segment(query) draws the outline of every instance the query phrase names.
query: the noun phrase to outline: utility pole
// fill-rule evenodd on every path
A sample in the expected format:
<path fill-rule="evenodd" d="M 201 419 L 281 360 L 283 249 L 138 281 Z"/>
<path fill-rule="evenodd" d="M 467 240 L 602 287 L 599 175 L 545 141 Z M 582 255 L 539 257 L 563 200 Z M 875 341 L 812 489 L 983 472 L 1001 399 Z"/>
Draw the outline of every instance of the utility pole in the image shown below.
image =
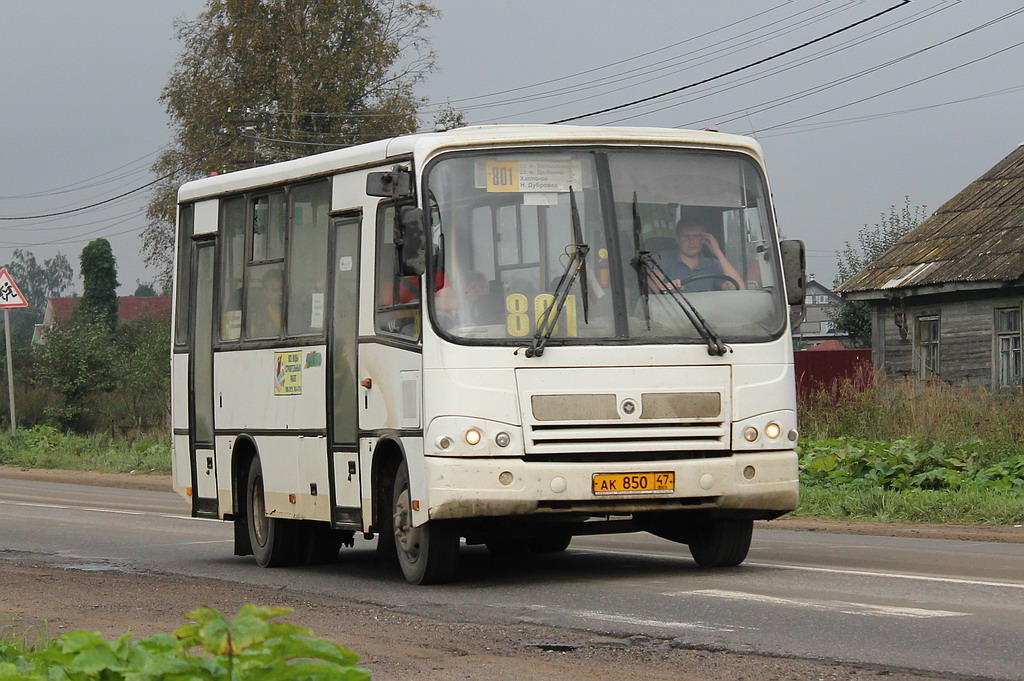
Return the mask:
<path fill-rule="evenodd" d="M 27 307 L 28 303 L 6 268 L 1 268 L 0 273 L 0 306 L 3 310 L 4 314 L 5 337 L 7 369 L 10 422 L 11 435 L 17 434 L 13 371 L 13 361 L 11 337 L 11 329 L 9 312 L 11 308 L 20 308 Z"/>

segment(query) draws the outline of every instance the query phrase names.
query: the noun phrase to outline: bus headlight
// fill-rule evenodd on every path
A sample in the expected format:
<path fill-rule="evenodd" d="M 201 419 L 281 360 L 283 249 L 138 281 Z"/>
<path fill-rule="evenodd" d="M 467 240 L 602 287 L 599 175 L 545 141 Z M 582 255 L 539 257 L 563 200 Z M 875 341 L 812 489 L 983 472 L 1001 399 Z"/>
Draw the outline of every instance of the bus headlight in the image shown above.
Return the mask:
<path fill-rule="evenodd" d="M 481 440 L 481 435 L 480 431 L 474 428 L 468 429 L 465 434 L 465 441 L 470 445 L 477 445 Z"/>
<path fill-rule="evenodd" d="M 758 432 L 756 428 L 752 426 L 747 426 L 743 431 L 743 435 L 744 439 L 748 442 L 753 442 L 757 440 L 758 436 Z"/>
<path fill-rule="evenodd" d="M 511 438 L 509 434 L 505 432 L 499 432 L 495 437 L 495 442 L 498 446 L 503 448 L 508 446 L 511 442 Z"/>
<path fill-rule="evenodd" d="M 774 440 L 778 438 L 781 434 L 781 428 L 776 422 L 770 422 L 765 428 L 764 434 L 770 439 Z"/>

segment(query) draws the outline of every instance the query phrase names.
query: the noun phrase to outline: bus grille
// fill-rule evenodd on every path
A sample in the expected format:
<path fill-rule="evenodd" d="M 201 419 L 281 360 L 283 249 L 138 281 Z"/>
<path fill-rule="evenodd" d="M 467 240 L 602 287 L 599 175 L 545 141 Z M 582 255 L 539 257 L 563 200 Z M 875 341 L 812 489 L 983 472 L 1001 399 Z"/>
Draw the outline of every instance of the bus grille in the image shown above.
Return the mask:
<path fill-rule="evenodd" d="M 724 422 L 682 422 L 624 423 L 620 421 L 610 423 L 558 424 L 530 424 L 527 429 L 527 455 L 558 454 L 657 452 L 697 452 L 705 450 L 725 450 L 727 440 Z"/>

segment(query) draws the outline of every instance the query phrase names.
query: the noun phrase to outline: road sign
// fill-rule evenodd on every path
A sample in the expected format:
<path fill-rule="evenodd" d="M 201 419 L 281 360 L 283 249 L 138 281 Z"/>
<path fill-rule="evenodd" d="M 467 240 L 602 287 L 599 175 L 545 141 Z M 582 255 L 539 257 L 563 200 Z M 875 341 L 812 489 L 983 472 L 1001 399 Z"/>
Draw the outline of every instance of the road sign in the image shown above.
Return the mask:
<path fill-rule="evenodd" d="M 20 308 L 27 307 L 29 304 L 6 268 L 0 268 L 0 309 Z"/>

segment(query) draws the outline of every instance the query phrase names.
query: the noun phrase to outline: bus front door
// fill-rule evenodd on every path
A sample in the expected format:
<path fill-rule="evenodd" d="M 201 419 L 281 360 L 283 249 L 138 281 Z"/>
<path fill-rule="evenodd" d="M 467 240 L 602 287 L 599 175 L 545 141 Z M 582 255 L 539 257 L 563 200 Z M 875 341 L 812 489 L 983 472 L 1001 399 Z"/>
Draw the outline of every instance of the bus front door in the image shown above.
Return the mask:
<path fill-rule="evenodd" d="M 358 296 L 360 215 L 336 217 L 332 223 L 332 307 L 330 341 L 332 376 L 330 411 L 331 451 L 333 474 L 333 504 L 332 519 L 337 527 L 361 528 L 361 504 L 358 443 L 356 358 L 358 329 Z"/>
<path fill-rule="evenodd" d="M 189 423 L 192 489 L 192 512 L 194 516 L 218 517 L 217 484 L 214 443 L 213 354 L 213 326 L 215 249 L 213 240 L 194 242 L 193 249 L 194 270 L 190 295 L 192 316 L 190 322 L 192 326 L 189 377 Z"/>

